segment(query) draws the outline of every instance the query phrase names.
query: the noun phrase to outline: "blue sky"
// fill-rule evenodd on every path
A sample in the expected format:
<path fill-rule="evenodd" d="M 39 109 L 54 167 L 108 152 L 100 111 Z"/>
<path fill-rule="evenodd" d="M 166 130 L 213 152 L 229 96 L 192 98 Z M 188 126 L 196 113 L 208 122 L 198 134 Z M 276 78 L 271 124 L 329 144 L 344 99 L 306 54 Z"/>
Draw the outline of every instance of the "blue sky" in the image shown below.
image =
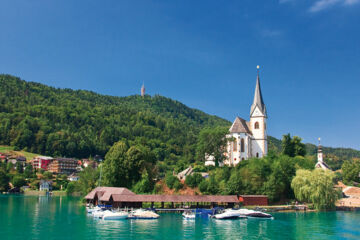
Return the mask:
<path fill-rule="evenodd" d="M 260 65 L 262 90 L 269 117 L 268 134 L 279 138 L 287 132 L 302 137 L 305 142 L 315 143 L 320 136 L 324 145 L 329 146 L 360 148 L 359 134 L 360 102 L 360 0 L 282 0 L 204 1 L 122 1 L 24 0 L 0 1 L 0 72 L 16 75 L 27 81 L 34 81 L 62 88 L 85 89 L 108 95 L 123 96 L 138 94 L 144 80 L 148 95 L 160 94 L 180 101 L 190 106 L 232 121 L 236 115 L 248 119 L 254 91 L 256 76 L 256 65 Z"/>

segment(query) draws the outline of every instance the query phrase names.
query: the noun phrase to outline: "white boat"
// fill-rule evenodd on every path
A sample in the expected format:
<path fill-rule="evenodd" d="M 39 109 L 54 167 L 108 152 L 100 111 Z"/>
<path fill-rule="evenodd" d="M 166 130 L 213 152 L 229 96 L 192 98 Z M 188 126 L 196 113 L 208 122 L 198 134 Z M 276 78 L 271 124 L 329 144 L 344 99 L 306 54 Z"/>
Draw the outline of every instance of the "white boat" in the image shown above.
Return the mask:
<path fill-rule="evenodd" d="M 121 211 L 119 212 L 113 212 L 109 211 L 105 213 L 102 217 L 103 220 L 119 220 L 128 218 L 128 213 L 126 212 Z"/>
<path fill-rule="evenodd" d="M 271 214 L 266 213 L 259 211 L 252 210 L 246 209 L 237 209 L 239 210 L 235 210 L 237 211 L 242 215 L 249 217 L 258 218 L 269 218 L 267 219 L 273 218 Z"/>
<path fill-rule="evenodd" d="M 92 213 L 98 211 L 102 210 L 101 209 L 100 207 L 96 206 L 92 208 L 88 207 L 86 207 L 87 211 L 87 213 L 91 214 Z"/>
<path fill-rule="evenodd" d="M 237 210 L 229 209 L 224 210 L 226 211 L 213 215 L 213 218 L 220 219 L 237 219 L 242 217 L 239 211 Z"/>
<path fill-rule="evenodd" d="M 111 213 L 111 211 L 107 210 L 103 211 L 99 210 L 100 211 L 96 211 L 92 213 L 92 216 L 95 218 L 101 218 L 107 213 Z"/>
<path fill-rule="evenodd" d="M 195 219 L 196 218 L 196 214 L 194 212 L 190 211 L 186 211 L 181 215 L 186 219 Z"/>
<path fill-rule="evenodd" d="M 129 217 L 135 219 L 155 219 L 159 218 L 159 215 L 152 211 L 141 209 L 137 209 L 133 211 L 132 211 Z"/>

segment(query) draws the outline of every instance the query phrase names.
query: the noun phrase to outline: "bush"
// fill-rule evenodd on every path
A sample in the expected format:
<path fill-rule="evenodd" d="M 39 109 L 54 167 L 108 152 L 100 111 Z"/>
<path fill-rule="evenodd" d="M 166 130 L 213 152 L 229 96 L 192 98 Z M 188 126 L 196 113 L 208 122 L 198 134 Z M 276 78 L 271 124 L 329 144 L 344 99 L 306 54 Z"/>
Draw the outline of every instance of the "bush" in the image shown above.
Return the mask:
<path fill-rule="evenodd" d="M 174 184 L 174 189 L 175 187 L 176 191 L 181 190 L 183 188 L 183 184 L 179 181 L 176 181 Z"/>
<path fill-rule="evenodd" d="M 208 181 L 204 179 L 199 185 L 199 190 L 203 193 L 207 193 L 208 185 Z"/>
<path fill-rule="evenodd" d="M 27 184 L 26 183 L 26 182 L 24 177 L 19 175 L 17 175 L 13 177 L 12 183 L 14 187 L 18 187 L 19 188 Z"/>
<path fill-rule="evenodd" d="M 174 184 L 179 181 L 177 177 L 170 174 L 167 174 L 165 178 L 165 182 L 168 187 L 168 188 L 172 189 L 174 188 Z"/>
<path fill-rule="evenodd" d="M 194 188 L 198 186 L 202 181 L 203 179 L 202 175 L 198 173 L 195 173 L 192 175 L 187 176 L 185 181 L 186 185 L 188 185 L 190 187 Z"/>
<path fill-rule="evenodd" d="M 69 182 L 67 185 L 67 186 L 66 190 L 67 194 L 71 194 L 77 191 L 77 183 L 75 182 Z"/>

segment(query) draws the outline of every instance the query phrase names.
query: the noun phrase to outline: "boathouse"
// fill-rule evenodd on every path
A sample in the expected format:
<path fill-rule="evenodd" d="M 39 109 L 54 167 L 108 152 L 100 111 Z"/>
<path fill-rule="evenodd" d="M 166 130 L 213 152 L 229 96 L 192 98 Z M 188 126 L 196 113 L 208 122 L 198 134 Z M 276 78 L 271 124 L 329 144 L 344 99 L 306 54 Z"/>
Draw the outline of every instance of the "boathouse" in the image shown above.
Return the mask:
<path fill-rule="evenodd" d="M 160 203 L 162 208 L 164 209 L 165 203 L 169 204 L 173 209 L 175 204 L 186 205 L 191 208 L 202 207 L 213 207 L 217 206 L 232 207 L 236 204 L 241 203 L 236 195 L 166 195 L 144 195 L 136 194 L 132 192 L 126 188 L 104 187 L 97 187 L 85 196 L 87 203 L 91 203 L 95 205 L 101 204 L 110 205 L 114 207 L 125 208 L 125 207 L 132 208 L 130 207 L 139 208 L 143 207 L 143 203 L 151 203 L 152 208 L 155 203 Z"/>

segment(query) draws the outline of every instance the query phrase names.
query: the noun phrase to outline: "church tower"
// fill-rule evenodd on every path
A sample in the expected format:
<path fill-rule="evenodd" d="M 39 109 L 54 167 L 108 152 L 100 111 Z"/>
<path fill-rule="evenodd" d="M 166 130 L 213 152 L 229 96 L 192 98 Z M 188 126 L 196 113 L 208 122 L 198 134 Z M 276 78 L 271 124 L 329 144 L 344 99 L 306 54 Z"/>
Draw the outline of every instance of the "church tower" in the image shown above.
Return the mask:
<path fill-rule="evenodd" d="M 322 147 L 320 141 L 321 139 L 320 138 L 318 139 L 319 143 L 318 148 L 317 159 L 319 163 L 323 163 L 323 156 Z"/>
<path fill-rule="evenodd" d="M 260 84 L 259 70 L 259 66 L 257 66 L 257 77 L 254 98 L 253 103 L 251 107 L 250 116 L 250 126 L 253 137 L 251 147 L 252 147 L 251 152 L 252 157 L 262 157 L 266 155 L 268 150 L 267 141 L 266 123 L 267 117 L 267 113 L 266 108 L 262 96 Z"/>
<path fill-rule="evenodd" d="M 144 82 L 141 88 L 141 96 L 144 97 L 145 95 L 145 89 Z"/>

